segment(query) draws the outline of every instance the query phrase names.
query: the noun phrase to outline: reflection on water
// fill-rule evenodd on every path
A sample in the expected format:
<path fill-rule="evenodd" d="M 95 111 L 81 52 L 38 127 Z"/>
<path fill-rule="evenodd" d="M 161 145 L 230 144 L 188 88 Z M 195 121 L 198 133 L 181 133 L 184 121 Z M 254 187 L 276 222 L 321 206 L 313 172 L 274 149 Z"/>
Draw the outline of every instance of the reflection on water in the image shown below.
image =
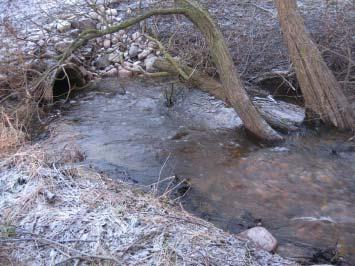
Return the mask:
<path fill-rule="evenodd" d="M 171 87 L 165 83 L 156 84 L 145 81 L 132 81 L 126 84 L 126 95 L 114 94 L 120 85 L 114 80 L 100 82 L 100 89 L 77 97 L 77 102 L 71 105 L 65 113 L 63 120 L 71 130 L 80 133 L 78 141 L 89 162 L 106 171 L 119 175 L 123 172 L 131 179 L 142 184 L 150 184 L 156 181 L 164 162 L 170 153 L 170 158 L 162 172 L 162 177 L 175 175 L 181 178 L 188 178 L 192 186 L 190 191 L 183 200 L 186 209 L 214 223 L 225 230 L 235 233 L 260 223 L 271 231 L 281 243 L 278 252 L 287 257 L 293 257 L 301 260 L 305 257 L 311 257 L 319 249 L 338 247 L 340 255 L 345 255 L 351 263 L 355 263 L 355 181 L 355 153 L 346 141 L 349 136 L 325 130 L 321 132 L 292 137 L 280 147 L 264 147 L 247 140 L 241 131 L 236 129 L 242 124 L 232 109 L 225 108 L 222 103 L 201 92 L 184 89 L 175 89 L 175 105 L 169 109 L 165 104 L 164 91 Z"/>

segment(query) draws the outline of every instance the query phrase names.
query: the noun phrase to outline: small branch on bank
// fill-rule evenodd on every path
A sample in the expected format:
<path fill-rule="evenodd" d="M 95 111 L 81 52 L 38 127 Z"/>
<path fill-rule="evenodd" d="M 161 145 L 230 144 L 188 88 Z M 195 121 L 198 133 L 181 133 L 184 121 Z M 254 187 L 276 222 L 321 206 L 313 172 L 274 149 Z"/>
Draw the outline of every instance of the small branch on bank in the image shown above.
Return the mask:
<path fill-rule="evenodd" d="M 180 68 L 176 61 L 174 59 L 166 50 L 162 43 L 156 39 L 150 36 L 146 35 L 146 37 L 147 39 L 156 43 L 166 59 L 176 70 L 183 79 L 187 81 L 190 77 L 184 72 L 182 68 Z"/>

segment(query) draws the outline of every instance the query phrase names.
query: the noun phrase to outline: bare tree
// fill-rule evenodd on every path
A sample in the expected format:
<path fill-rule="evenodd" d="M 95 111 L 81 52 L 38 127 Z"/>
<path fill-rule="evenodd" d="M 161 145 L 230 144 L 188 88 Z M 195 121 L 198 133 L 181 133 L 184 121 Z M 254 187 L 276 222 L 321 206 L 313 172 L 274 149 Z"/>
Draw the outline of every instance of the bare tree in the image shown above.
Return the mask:
<path fill-rule="evenodd" d="M 332 72 L 328 67 L 322 57 L 316 45 L 312 40 L 310 35 L 307 31 L 304 24 L 303 19 L 298 9 L 296 0 L 274 0 L 278 10 L 279 19 L 285 42 L 288 48 L 291 59 L 304 97 L 307 110 L 307 118 L 312 121 L 321 119 L 326 124 L 334 126 L 343 129 L 350 129 L 355 130 L 355 122 L 354 113 L 347 99 L 344 94 L 340 85 Z"/>
<path fill-rule="evenodd" d="M 63 55 L 60 61 L 62 62 L 67 58 L 78 48 L 84 45 L 87 41 L 104 35 L 113 33 L 125 28 L 132 26 L 154 15 L 164 15 L 181 14 L 188 18 L 202 33 L 207 40 L 214 63 L 219 73 L 222 85 L 229 101 L 242 120 L 246 129 L 259 138 L 266 141 L 273 142 L 283 140 L 282 136 L 275 131 L 262 117 L 258 112 L 249 98 L 236 70 L 235 66 L 221 31 L 209 14 L 207 10 L 205 9 L 194 0 L 175 0 L 175 8 L 165 8 L 152 10 L 117 25 L 115 25 L 104 30 L 97 30 L 91 29 L 83 32 L 79 37 L 69 48 Z"/>

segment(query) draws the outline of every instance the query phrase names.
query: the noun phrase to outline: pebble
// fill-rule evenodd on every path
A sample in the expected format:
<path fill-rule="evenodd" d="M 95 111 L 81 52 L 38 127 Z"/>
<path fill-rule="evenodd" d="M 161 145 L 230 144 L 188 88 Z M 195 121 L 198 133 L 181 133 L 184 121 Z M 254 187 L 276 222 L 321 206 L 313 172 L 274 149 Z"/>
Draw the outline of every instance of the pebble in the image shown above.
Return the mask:
<path fill-rule="evenodd" d="M 118 72 L 119 77 L 124 78 L 128 78 L 133 76 L 133 72 L 128 70 L 121 67 L 119 67 Z"/>
<path fill-rule="evenodd" d="M 59 21 L 58 22 L 56 27 L 58 31 L 62 33 L 68 31 L 71 27 L 71 23 L 69 21 L 61 20 Z"/>
<path fill-rule="evenodd" d="M 138 54 L 138 59 L 141 60 L 145 59 L 152 51 L 149 49 L 147 49 L 142 52 Z"/>
<path fill-rule="evenodd" d="M 117 16 L 118 13 L 116 9 L 108 9 L 105 11 L 106 15 L 111 16 Z"/>
<path fill-rule="evenodd" d="M 157 57 L 153 55 L 154 56 L 147 57 L 144 62 L 146 69 L 147 72 L 151 73 L 155 71 L 154 64 L 157 58 Z"/>
<path fill-rule="evenodd" d="M 104 48 L 107 49 L 111 47 L 111 41 L 109 39 L 105 39 L 103 43 Z"/>
<path fill-rule="evenodd" d="M 118 75 L 118 70 L 117 68 L 113 68 L 109 70 L 104 73 L 104 76 L 107 77 L 114 77 Z"/>
<path fill-rule="evenodd" d="M 131 58 L 133 58 L 137 57 L 140 51 L 139 46 L 136 44 L 132 44 L 129 49 L 129 52 L 128 53 Z"/>
<path fill-rule="evenodd" d="M 258 247 L 269 252 L 273 252 L 276 250 L 278 243 L 274 236 L 266 229 L 264 227 L 258 226 L 257 226 L 240 233 L 238 236 L 239 237 L 246 240 L 250 240 L 252 242 Z"/>

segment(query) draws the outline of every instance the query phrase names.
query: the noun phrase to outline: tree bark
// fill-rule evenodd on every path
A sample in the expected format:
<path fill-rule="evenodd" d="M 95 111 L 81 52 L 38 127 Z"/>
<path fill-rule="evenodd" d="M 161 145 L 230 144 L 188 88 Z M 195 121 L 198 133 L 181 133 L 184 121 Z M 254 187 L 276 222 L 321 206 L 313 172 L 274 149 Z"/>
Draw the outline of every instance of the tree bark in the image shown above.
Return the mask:
<path fill-rule="evenodd" d="M 267 98 L 266 96 L 262 97 L 255 97 L 253 100 L 253 104 L 261 115 L 271 126 L 284 132 L 289 132 L 298 130 L 304 118 L 304 111 L 301 107 L 283 102 L 276 102 Z M 225 91 L 221 83 L 213 78 L 205 74 L 186 65 L 180 63 L 178 67 L 190 77 L 187 82 L 196 88 L 206 92 L 223 101 L 230 106 L 230 102 L 226 96 Z M 171 73 L 175 75 L 181 75 L 169 61 L 163 59 L 159 59 L 154 62 L 154 67 L 162 71 Z"/>
<path fill-rule="evenodd" d="M 182 14 L 192 21 L 203 34 L 208 41 L 212 56 L 217 69 L 225 92 L 231 104 L 238 114 L 243 122 L 245 128 L 257 137 L 268 142 L 275 142 L 283 140 L 282 136 L 272 129 L 261 116 L 253 105 L 246 92 L 236 70 L 229 51 L 222 34 L 220 30 L 210 16 L 207 10 L 203 9 L 195 0 L 175 0 L 176 8 L 170 8 L 153 10 L 114 26 L 110 27 L 105 30 L 98 30 L 92 29 L 82 32 L 79 37 L 60 58 L 60 63 L 63 63 L 75 50 L 84 45 L 89 40 L 127 28 L 145 19 L 155 15 L 161 15 Z"/>
<path fill-rule="evenodd" d="M 311 40 L 311 36 L 306 30 L 302 17 L 297 7 L 296 0 L 274 0 L 278 11 L 281 28 L 297 77 L 305 101 L 309 119 L 320 119 L 326 124 L 334 126 L 343 129 L 355 129 L 355 117 L 352 109 L 350 105 L 334 75 L 328 67 L 322 57 L 315 43 Z"/>
<path fill-rule="evenodd" d="M 229 50 L 226 44 L 222 33 L 207 11 L 194 0 L 175 0 L 175 4 L 180 8 L 186 9 L 185 16 L 194 23 L 194 24 L 202 33 L 208 42 L 213 61 L 218 71 L 223 88 L 232 106 L 236 111 L 240 117 L 246 129 L 258 137 L 258 138 L 273 142 L 282 140 L 282 137 L 268 125 L 258 112 L 249 98 L 237 72 Z"/>

